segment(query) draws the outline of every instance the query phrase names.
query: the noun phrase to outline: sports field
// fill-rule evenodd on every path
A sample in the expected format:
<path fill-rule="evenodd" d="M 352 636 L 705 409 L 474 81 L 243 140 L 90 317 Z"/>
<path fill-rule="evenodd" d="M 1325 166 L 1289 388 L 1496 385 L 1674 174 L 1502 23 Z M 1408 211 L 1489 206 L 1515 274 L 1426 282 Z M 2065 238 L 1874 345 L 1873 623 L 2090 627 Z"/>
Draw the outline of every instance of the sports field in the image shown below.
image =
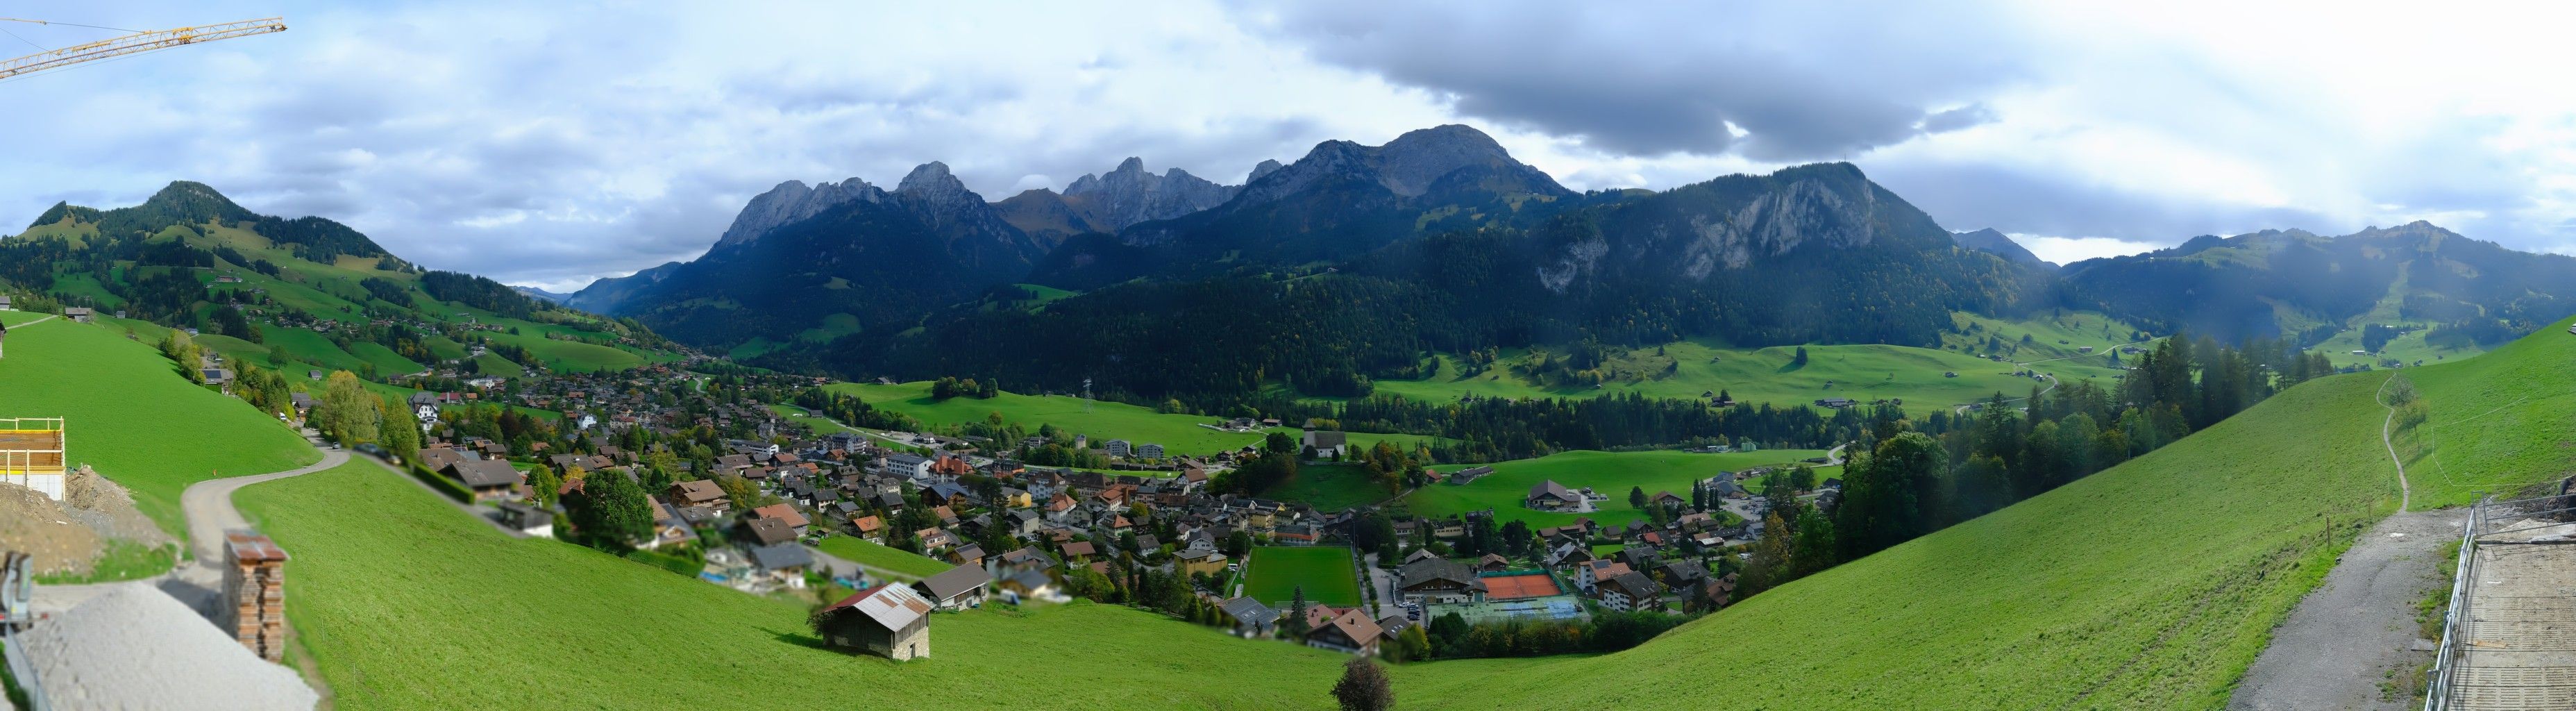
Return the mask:
<path fill-rule="evenodd" d="M 1487 575 L 1479 578 L 1487 587 L 1486 599 L 1498 601 L 1555 596 L 1563 592 L 1553 575 L 1544 571 L 1511 575 Z"/>
<path fill-rule="evenodd" d="M 1281 547 L 1254 547 L 1249 556 L 1245 594 L 1266 605 L 1280 607 L 1293 599 L 1301 587 L 1307 602 L 1341 606 L 1355 606 L 1362 602 L 1350 549 L 1346 547 Z"/>

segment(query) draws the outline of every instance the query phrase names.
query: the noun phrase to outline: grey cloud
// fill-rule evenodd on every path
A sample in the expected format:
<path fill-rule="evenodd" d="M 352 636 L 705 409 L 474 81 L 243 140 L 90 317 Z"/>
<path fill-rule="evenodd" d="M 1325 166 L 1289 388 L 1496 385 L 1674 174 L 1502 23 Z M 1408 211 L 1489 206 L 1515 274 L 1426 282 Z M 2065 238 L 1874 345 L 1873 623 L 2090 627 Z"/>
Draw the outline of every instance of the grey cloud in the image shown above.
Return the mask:
<path fill-rule="evenodd" d="M 1978 103 L 1927 115 L 1919 125 L 1920 130 L 1926 133 L 1945 133 L 1994 122 L 1998 119 L 1993 112 L 1983 104 Z"/>
<path fill-rule="evenodd" d="M 1280 18 L 1267 27 L 1320 60 L 1371 73 L 1448 98 L 1459 113 L 1560 136 L 1577 137 L 1600 151 L 1639 156 L 1736 152 L 1766 162 L 1838 158 L 1987 119 L 1982 108 L 1933 110 L 1973 100 L 2022 74 L 2022 63 L 2003 17 L 1964 5 L 1874 8 L 1870 22 L 1851 22 L 1849 7 L 1801 4 L 1716 5 L 1669 3 L 1618 6 L 1460 3 L 1386 5 L 1345 0 L 1262 7 L 1240 15 Z"/>
<path fill-rule="evenodd" d="M 2169 246 L 2201 234 L 2230 235 L 2270 228 L 2301 228 L 2329 235 L 2358 229 L 2359 224 L 2310 210 L 2291 208 L 2258 208 L 2183 201 L 2167 196 L 2135 194 L 2108 187 L 2071 182 L 2059 176 L 2033 173 L 1987 164 L 1888 162 L 1862 165 L 1869 177 L 1931 216 L 1945 228 L 1961 231 L 1991 227 L 2006 232 L 2069 237 L 2104 237 Z"/>

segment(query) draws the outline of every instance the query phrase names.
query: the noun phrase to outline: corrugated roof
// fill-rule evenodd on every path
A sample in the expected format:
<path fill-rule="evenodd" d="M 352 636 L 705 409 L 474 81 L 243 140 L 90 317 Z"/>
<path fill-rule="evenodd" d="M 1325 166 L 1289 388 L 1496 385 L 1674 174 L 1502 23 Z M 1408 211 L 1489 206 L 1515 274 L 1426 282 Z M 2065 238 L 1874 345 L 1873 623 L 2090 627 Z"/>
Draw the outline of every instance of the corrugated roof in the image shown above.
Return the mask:
<path fill-rule="evenodd" d="M 900 630 L 927 615 L 935 607 L 911 588 L 903 585 L 884 585 L 851 596 L 834 605 L 832 609 L 853 608 L 887 630 Z"/>

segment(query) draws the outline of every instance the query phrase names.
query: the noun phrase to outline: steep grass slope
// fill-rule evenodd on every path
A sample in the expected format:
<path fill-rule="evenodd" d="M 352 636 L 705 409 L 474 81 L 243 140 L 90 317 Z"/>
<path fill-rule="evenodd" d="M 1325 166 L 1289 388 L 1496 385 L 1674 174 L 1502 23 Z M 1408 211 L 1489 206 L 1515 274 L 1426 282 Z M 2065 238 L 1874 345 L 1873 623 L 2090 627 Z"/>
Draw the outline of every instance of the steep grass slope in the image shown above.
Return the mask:
<path fill-rule="evenodd" d="M 2509 494 L 2524 487 L 2576 475 L 2576 369 L 2576 335 L 2567 332 L 2572 320 L 2562 320 L 2534 334 L 2503 345 L 2481 356 L 2399 371 L 2413 385 L 2429 407 L 2428 418 L 2411 428 L 2396 423 L 2396 442 L 2414 486 L 2412 505 L 2418 509 L 2465 504 L 2486 493 Z"/>
<path fill-rule="evenodd" d="M 2390 510 L 2397 499 L 2394 475 L 2378 435 L 2384 412 L 2371 398 L 2386 373 L 2332 377 L 2296 387 L 2226 422 L 2143 457 L 1986 516 L 1768 592 L 1625 653 L 1545 662 L 1460 662 L 1398 669 L 1399 693 L 1409 709 L 1487 709 L 1500 697 L 1521 708 L 1888 709 L 1892 708 L 2195 709 L 2222 706 L 2232 685 L 2268 641 L 2269 630 L 2331 566 L 2335 555 L 2363 525 Z M 1673 679 L 1721 677 L 1730 683 L 1703 692 L 1681 693 Z"/>
<path fill-rule="evenodd" d="M 289 618 L 343 709 L 697 708 L 1078 709 L 1324 709 L 1342 656 L 1283 643 L 1239 640 L 1212 630 L 1125 608 L 1080 603 L 1016 614 L 997 610 L 938 615 L 931 623 L 931 657 L 903 664 L 816 647 L 802 605 L 749 595 L 554 540 L 511 540 L 371 463 L 353 465 L 247 488 L 237 496 L 242 509 L 291 554 Z"/>
<path fill-rule="evenodd" d="M 294 468 L 319 460 L 319 455 L 283 424 L 240 401 L 185 381 L 172 364 L 152 347 L 106 327 L 55 319 L 27 327 L 42 314 L 0 312 L 10 327 L 0 362 L 0 417 L 66 417 L 66 445 L 71 462 L 89 464 L 105 476 L 131 489 L 139 508 L 175 536 L 186 536 L 178 504 L 180 493 L 190 483 L 220 476 L 239 476 Z"/>

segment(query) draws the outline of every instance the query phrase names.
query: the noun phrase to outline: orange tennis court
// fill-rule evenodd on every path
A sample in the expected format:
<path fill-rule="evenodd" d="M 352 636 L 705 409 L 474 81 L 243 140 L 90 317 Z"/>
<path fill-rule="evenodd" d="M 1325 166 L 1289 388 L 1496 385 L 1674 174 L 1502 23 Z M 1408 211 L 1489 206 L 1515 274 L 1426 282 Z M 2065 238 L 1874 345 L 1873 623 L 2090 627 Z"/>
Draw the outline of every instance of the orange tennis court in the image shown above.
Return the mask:
<path fill-rule="evenodd" d="M 1485 576 L 1480 578 L 1487 590 L 1486 599 L 1498 601 L 1555 596 L 1563 593 L 1553 576 L 1543 572 L 1529 573 L 1511 573 Z"/>

